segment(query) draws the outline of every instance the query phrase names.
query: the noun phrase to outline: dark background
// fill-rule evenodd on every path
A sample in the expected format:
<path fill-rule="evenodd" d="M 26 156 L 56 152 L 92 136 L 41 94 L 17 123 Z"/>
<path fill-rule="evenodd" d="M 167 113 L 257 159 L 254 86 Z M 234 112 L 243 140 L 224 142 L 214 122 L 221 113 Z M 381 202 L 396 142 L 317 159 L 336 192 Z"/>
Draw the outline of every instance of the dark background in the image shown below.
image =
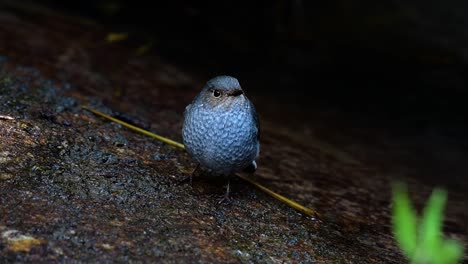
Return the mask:
<path fill-rule="evenodd" d="M 145 41 L 151 41 L 161 56 L 211 77 L 218 74 L 230 74 L 238 77 L 251 93 L 271 95 L 276 98 L 305 108 L 315 106 L 337 108 L 350 112 L 375 116 L 380 121 L 399 120 L 410 126 L 427 126 L 427 122 L 448 126 L 464 127 L 466 120 L 467 77 L 468 37 L 466 13 L 468 6 L 464 1 L 453 1 L 441 3 L 437 1 L 342 1 L 183 1 L 153 1 L 146 3 L 142 1 L 39 1 L 46 5 L 69 13 L 94 19 L 113 28 L 118 32 L 130 32 Z"/>

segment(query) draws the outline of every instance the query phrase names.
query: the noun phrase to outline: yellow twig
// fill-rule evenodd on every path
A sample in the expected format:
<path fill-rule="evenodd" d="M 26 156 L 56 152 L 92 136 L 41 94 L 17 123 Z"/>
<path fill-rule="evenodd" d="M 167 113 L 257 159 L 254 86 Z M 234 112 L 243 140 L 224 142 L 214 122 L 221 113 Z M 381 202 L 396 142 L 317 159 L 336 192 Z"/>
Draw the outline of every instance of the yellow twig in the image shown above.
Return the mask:
<path fill-rule="evenodd" d="M 313 210 L 302 205 L 294 201 L 275 192 L 247 177 L 243 176 L 245 175 L 236 174 L 236 176 L 250 183 L 259 189 L 268 194 L 274 198 L 282 202 L 291 207 L 304 214 L 312 217 L 321 218 L 320 214 L 319 214 Z"/>
<path fill-rule="evenodd" d="M 249 178 L 239 174 L 235 174 L 240 178 L 248 182 L 267 194 L 291 207 L 300 212 L 308 216 L 320 218 L 319 214 L 313 210 L 302 205 L 273 191 Z M 185 149 L 184 145 L 180 143 L 158 135 L 148 131 L 132 125 L 118 119 L 112 117 L 96 110 L 84 106 L 81 107 L 97 115 L 126 127 L 133 130 L 161 141 L 176 147 L 183 149 Z"/>
<path fill-rule="evenodd" d="M 128 38 L 128 34 L 126 33 L 108 33 L 106 37 L 107 42 L 111 43 L 116 42 L 122 41 L 127 39 Z"/>
<path fill-rule="evenodd" d="M 96 110 L 89 108 L 85 106 L 82 106 L 82 108 L 87 110 L 95 114 L 104 118 L 112 121 L 133 130 L 143 134 L 154 138 L 170 145 L 183 149 L 185 149 L 184 145 L 178 142 L 169 139 L 158 135 L 130 124 L 110 116 Z"/>

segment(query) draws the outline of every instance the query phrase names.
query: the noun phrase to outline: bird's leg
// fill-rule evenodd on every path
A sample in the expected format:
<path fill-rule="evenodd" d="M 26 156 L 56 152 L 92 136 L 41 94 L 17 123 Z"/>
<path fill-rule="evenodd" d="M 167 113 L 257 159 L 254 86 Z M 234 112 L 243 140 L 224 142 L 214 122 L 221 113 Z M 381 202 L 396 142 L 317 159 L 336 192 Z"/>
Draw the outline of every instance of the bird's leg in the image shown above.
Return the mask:
<path fill-rule="evenodd" d="M 192 180 L 193 176 L 198 169 L 199 169 L 200 165 L 200 163 L 197 163 L 197 165 L 193 171 L 190 175 L 189 181 L 190 179 L 190 184 L 192 187 Z"/>
<path fill-rule="evenodd" d="M 230 181 L 228 178 L 228 182 L 226 188 L 226 192 L 224 196 L 219 202 L 220 204 L 224 202 L 230 203 L 231 202 L 231 198 L 229 197 L 230 189 Z"/>

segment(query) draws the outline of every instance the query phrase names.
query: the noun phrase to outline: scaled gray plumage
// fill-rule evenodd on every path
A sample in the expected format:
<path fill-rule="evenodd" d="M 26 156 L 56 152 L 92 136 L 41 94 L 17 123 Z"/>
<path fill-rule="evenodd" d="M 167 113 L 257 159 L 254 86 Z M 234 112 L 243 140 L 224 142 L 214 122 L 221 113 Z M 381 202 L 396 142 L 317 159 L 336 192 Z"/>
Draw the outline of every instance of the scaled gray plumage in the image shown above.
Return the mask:
<path fill-rule="evenodd" d="M 204 167 L 216 174 L 228 176 L 247 168 L 256 168 L 255 160 L 259 154 L 259 121 L 254 106 L 245 95 L 237 79 L 229 76 L 218 76 L 208 81 L 200 93 L 195 98 L 191 104 L 186 107 L 182 134 L 185 147 L 189 154 Z"/>

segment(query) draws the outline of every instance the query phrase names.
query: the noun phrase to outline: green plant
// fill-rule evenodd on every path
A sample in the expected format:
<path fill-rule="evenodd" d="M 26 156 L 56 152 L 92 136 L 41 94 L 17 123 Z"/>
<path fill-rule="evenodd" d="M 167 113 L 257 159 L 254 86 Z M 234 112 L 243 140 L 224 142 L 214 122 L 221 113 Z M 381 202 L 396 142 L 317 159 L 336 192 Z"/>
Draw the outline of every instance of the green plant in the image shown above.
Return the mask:
<path fill-rule="evenodd" d="M 432 193 L 427 204 L 424 209 L 422 217 L 419 219 L 411 204 L 405 185 L 401 184 L 395 184 L 393 190 L 393 232 L 400 248 L 406 257 L 414 264 L 453 264 L 459 262 L 463 257 L 463 248 L 461 244 L 454 240 L 445 240 L 442 235 L 443 210 L 447 199 L 447 191 L 440 189 L 435 189 Z"/>

